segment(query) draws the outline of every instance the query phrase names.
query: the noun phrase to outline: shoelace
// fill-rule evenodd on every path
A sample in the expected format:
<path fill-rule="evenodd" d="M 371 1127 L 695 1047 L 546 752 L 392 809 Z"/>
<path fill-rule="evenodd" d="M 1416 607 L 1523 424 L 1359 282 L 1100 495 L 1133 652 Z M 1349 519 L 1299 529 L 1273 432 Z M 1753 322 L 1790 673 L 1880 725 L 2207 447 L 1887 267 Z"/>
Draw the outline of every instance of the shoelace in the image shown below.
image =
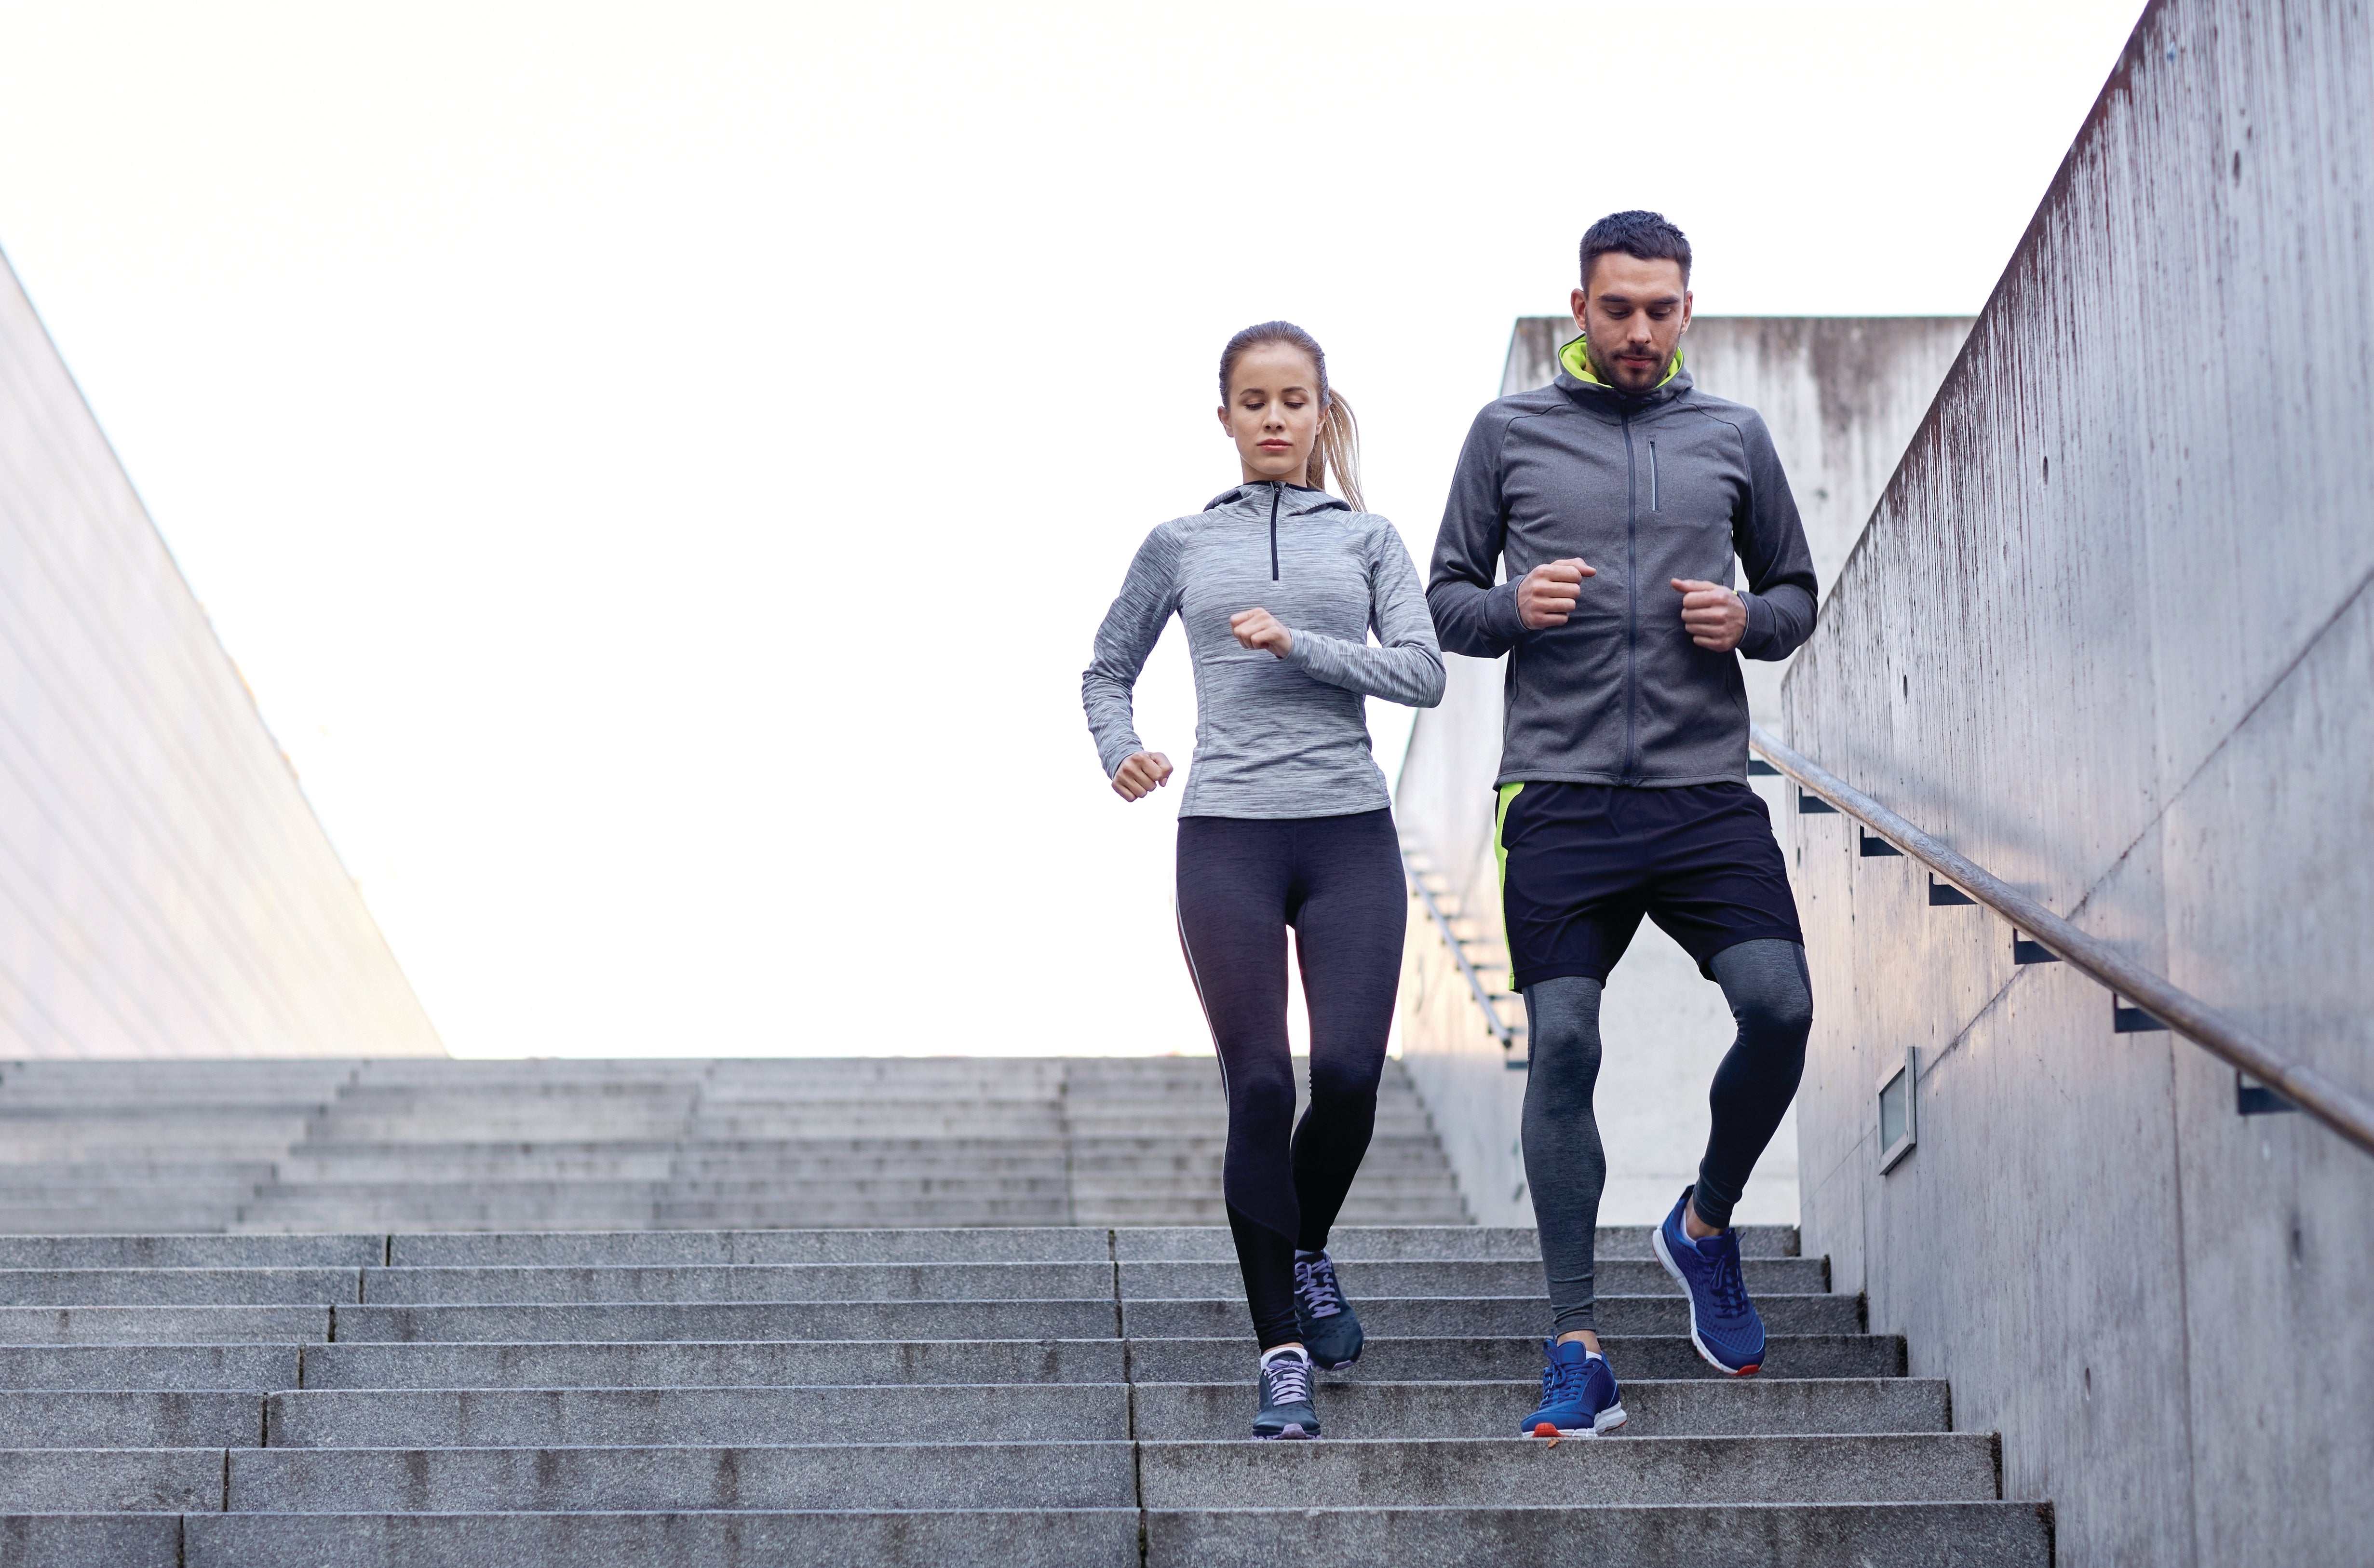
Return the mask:
<path fill-rule="evenodd" d="M 1343 1311 L 1343 1300 L 1330 1257 L 1323 1254 L 1318 1259 L 1309 1262 L 1298 1261 L 1295 1266 L 1297 1287 L 1311 1317 L 1321 1319 L 1338 1315 Z"/>
<path fill-rule="evenodd" d="M 1589 1376 L 1590 1362 L 1588 1358 L 1570 1362 L 1553 1357 L 1546 1366 L 1543 1377 L 1543 1403 L 1546 1406 L 1558 1400 L 1561 1396 L 1580 1394 L 1587 1383 Z"/>
<path fill-rule="evenodd" d="M 1279 1406 L 1308 1402 L 1310 1398 L 1310 1364 L 1300 1356 L 1282 1355 L 1270 1361 L 1263 1370 L 1265 1405 Z"/>
<path fill-rule="evenodd" d="M 1740 1258 L 1735 1246 L 1727 1246 L 1717 1259 L 1710 1289 L 1718 1311 L 1724 1316 L 1735 1318 L 1746 1316 L 1748 1301 L 1745 1288 Z"/>

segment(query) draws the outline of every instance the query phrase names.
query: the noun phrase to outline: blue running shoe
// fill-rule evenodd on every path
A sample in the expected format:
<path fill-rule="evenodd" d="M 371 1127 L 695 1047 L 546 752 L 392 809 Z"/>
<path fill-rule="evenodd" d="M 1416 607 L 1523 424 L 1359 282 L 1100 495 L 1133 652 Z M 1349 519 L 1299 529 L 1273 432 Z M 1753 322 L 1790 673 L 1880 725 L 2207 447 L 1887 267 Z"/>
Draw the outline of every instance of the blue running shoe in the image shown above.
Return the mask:
<path fill-rule="evenodd" d="M 1580 1339 L 1563 1342 L 1545 1341 L 1545 1362 L 1541 1406 L 1522 1423 L 1520 1435 L 1541 1438 L 1590 1437 L 1622 1427 L 1628 1419 L 1620 1403 L 1619 1387 L 1604 1358 L 1588 1351 Z"/>
<path fill-rule="evenodd" d="M 1253 1437 L 1263 1440 L 1318 1438 L 1322 1432 L 1310 1397 L 1312 1365 L 1306 1354 L 1288 1350 L 1265 1358 L 1260 1366 L 1260 1404 L 1253 1424 Z"/>
<path fill-rule="evenodd" d="M 1693 1242 L 1684 1229 L 1683 1214 L 1694 1189 L 1686 1187 L 1672 1211 L 1651 1235 L 1652 1245 L 1662 1265 L 1688 1294 L 1692 1343 L 1710 1364 L 1733 1376 L 1757 1373 L 1766 1352 L 1766 1335 L 1762 1322 L 1745 1288 L 1736 1233 L 1727 1228 L 1721 1235 Z"/>
<path fill-rule="evenodd" d="M 1314 1363 L 1322 1369 L 1334 1370 L 1348 1367 L 1357 1361 L 1364 1345 L 1364 1330 L 1341 1291 L 1331 1257 L 1323 1250 L 1314 1254 L 1298 1252 L 1295 1264 L 1295 1299 L 1299 1330 Z"/>

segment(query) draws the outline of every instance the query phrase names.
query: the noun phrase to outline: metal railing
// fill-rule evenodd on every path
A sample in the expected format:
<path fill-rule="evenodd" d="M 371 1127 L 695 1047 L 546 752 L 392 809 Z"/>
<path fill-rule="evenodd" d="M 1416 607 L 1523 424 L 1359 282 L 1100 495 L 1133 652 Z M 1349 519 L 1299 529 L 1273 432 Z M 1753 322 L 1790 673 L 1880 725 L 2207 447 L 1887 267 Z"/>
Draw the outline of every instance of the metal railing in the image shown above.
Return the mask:
<path fill-rule="evenodd" d="M 1402 857 L 1406 879 L 1422 902 L 1444 942 L 1451 953 L 1489 1030 L 1505 1049 L 1513 1049 L 1516 1031 L 1501 1018 L 1489 992 L 1466 953 L 1464 940 L 1460 937 L 1404 847 Z"/>
<path fill-rule="evenodd" d="M 1781 773 L 1834 806 L 1996 914 L 2043 948 L 2230 1065 L 2277 1090 L 2294 1104 L 2368 1153 L 2374 1153 L 2374 1104 L 2312 1067 L 2288 1060 L 2246 1030 L 2161 976 L 2118 953 L 1774 737 L 1759 725 L 1750 725 L 1750 744 Z"/>

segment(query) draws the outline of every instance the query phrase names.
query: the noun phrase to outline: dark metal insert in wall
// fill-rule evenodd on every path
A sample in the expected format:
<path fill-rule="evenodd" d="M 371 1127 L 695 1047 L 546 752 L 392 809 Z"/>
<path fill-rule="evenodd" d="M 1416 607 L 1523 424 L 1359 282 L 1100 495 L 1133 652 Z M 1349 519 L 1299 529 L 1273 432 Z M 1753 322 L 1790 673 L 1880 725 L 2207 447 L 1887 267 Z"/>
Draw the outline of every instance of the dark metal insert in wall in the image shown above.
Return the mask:
<path fill-rule="evenodd" d="M 2238 1067 L 2235 1074 L 2238 1114 L 2244 1116 L 2298 1112 L 2298 1107 L 2275 1091 L 2257 1081 Z"/>
<path fill-rule="evenodd" d="M 2168 1025 L 2143 1008 L 2127 1005 L 2113 992 L 2112 996 L 2113 1032 L 2119 1033 L 2151 1032 L 2167 1032 Z"/>
<path fill-rule="evenodd" d="M 1932 872 L 1928 879 L 1928 903 L 1932 906 L 1975 906 L 1977 902 L 1948 883 L 1940 883 Z"/>
<path fill-rule="evenodd" d="M 1858 827 L 1858 834 L 1861 857 L 1900 856 L 1902 852 L 1885 839 L 1874 835 Z"/>
<path fill-rule="evenodd" d="M 2062 962 L 2059 957 L 2042 944 L 2021 937 L 2016 927 L 2013 934 L 2012 950 L 2015 963 L 2020 965 Z"/>

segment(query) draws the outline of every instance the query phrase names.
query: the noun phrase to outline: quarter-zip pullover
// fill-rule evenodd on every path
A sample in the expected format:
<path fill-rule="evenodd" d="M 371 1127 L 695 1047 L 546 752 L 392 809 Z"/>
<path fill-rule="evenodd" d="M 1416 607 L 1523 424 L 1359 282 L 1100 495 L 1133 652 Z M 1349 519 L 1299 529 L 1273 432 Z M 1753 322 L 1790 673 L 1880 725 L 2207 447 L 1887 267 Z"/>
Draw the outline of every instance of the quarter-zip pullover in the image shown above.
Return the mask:
<path fill-rule="evenodd" d="M 1171 616 L 1178 616 L 1188 635 L 1199 703 L 1195 747 L 1181 805 L 1181 815 L 1273 819 L 1350 815 L 1388 806 L 1390 797 L 1365 725 L 1364 695 L 1427 708 L 1440 701 L 1445 676 L 1432 625 L 1409 554 L 1390 522 L 1313 489 L 1265 481 L 1240 486 L 1216 498 L 1202 513 L 1162 524 L 1146 537 L 1099 631 L 1082 686 L 1084 708 L 1108 778 L 1145 746 L 1133 727 L 1134 682 Z M 1254 607 L 1267 608 L 1291 633 L 1292 649 L 1285 659 L 1236 643 L 1229 618 Z"/>
<path fill-rule="evenodd" d="M 1431 565 L 1427 598 L 1444 650 L 1478 658 L 1508 654 L 1500 783 L 1555 782 L 1673 787 L 1745 779 L 1748 713 L 1738 658 L 1783 659 L 1811 634 L 1816 605 L 1815 574 L 1797 511 L 1766 426 L 1753 409 L 1698 392 L 1679 360 L 1655 390 L 1631 395 L 1573 370 L 1589 364 L 1570 343 L 1554 385 L 1495 401 L 1477 415 L 1459 460 Z M 1675 577 L 1733 585 L 1733 557 L 1745 565 L 1747 628 L 1735 654 L 1698 649 L 1683 626 Z M 1528 631 L 1517 615 L 1517 584 L 1536 566 L 1578 556 L 1593 568 L 1565 626 Z"/>

